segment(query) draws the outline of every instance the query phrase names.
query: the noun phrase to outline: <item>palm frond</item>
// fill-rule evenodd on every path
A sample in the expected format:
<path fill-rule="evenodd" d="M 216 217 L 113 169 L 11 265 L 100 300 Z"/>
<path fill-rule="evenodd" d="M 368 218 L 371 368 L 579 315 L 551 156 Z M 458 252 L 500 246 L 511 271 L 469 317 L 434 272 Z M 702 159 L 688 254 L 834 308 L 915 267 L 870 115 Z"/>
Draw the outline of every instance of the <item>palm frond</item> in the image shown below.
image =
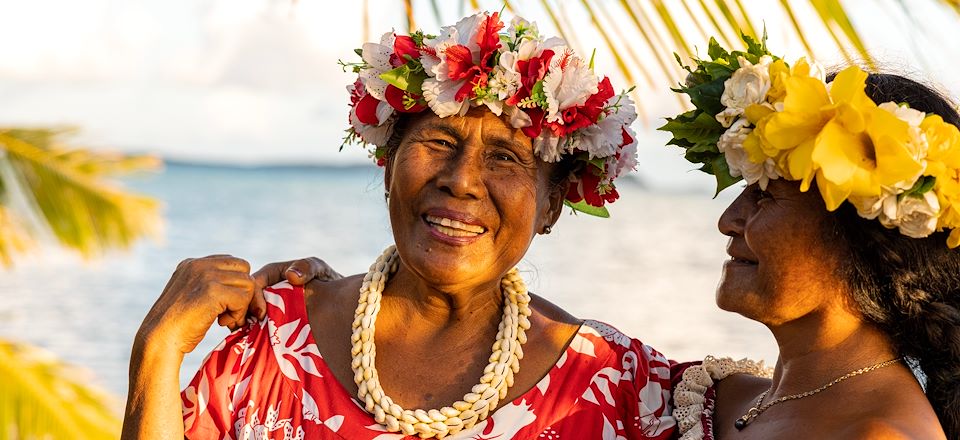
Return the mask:
<path fill-rule="evenodd" d="M 0 340 L 0 390 L 0 436 L 9 436 L 9 438 L 106 439 L 118 438 L 120 431 L 120 422 L 116 414 L 119 404 L 109 395 L 87 384 L 88 380 L 83 372 L 65 364 L 46 351 L 26 345 Z"/>
<path fill-rule="evenodd" d="M 57 141 L 65 132 L 61 130 L 0 129 L 0 152 L 5 153 L 0 158 L 13 172 L 3 174 L 5 192 L 12 192 L 16 186 L 20 198 L 29 202 L 17 212 L 8 209 L 7 213 L 39 217 L 59 243 L 87 257 L 99 255 L 108 249 L 129 247 L 137 238 L 157 234 L 160 228 L 158 203 L 149 197 L 129 193 L 103 180 L 102 176 L 159 166 L 158 160 L 146 158 L 128 158 L 65 148 Z M 36 236 L 41 233 L 35 226 L 29 233 Z M 4 194 L 7 201 L 15 194 Z"/>
<path fill-rule="evenodd" d="M 765 0 L 682 0 L 676 1 L 654 0 L 582 0 L 575 2 L 556 0 L 499 0 L 495 1 L 461 0 L 458 4 L 475 10 L 487 8 L 494 10 L 504 8 L 516 13 L 521 7 L 529 19 L 537 19 L 537 14 L 528 9 L 535 4 L 572 47 L 589 54 L 591 48 L 581 46 L 577 40 L 589 33 L 597 35 L 610 52 L 622 77 L 630 83 L 636 77 L 650 86 L 680 82 L 685 74 L 675 63 L 674 52 L 687 61 L 696 55 L 696 43 L 712 35 L 727 47 L 738 47 L 741 33 L 758 38 L 762 21 L 750 7 Z M 775 3 L 789 24 L 785 29 L 789 37 L 799 41 L 809 56 L 817 58 L 816 49 L 808 38 L 809 34 L 826 35 L 833 41 L 835 47 L 848 62 L 861 61 L 872 67 L 874 61 L 866 49 L 866 44 L 850 16 L 866 9 L 875 10 L 864 0 L 855 9 L 845 7 L 842 0 L 781 0 Z M 956 13 L 960 20 L 960 0 L 924 0 Z M 435 14 L 437 0 L 430 0 Z M 405 4 L 413 6 L 412 0 L 405 0 Z M 803 21 L 809 15 L 817 19 Z"/>
<path fill-rule="evenodd" d="M 0 266 L 4 266 L 8 267 L 13 265 L 13 255 L 25 252 L 32 244 L 27 230 L 16 217 L 5 206 L 0 205 Z"/>

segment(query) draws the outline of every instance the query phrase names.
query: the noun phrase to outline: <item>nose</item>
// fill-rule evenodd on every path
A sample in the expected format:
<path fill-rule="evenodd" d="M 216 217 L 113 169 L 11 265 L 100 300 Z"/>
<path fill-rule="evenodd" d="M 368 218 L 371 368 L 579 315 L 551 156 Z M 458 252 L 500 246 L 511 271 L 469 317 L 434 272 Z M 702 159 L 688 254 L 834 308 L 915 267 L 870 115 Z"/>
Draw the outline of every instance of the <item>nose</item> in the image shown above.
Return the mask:
<path fill-rule="evenodd" d="M 478 199 L 482 197 L 484 189 L 483 180 L 483 163 L 480 149 L 472 145 L 464 145 L 457 152 L 449 158 L 438 173 L 436 183 L 441 190 L 456 198 L 467 198 Z"/>
<path fill-rule="evenodd" d="M 726 209 L 720 217 L 718 223 L 718 229 L 723 234 L 731 237 L 743 235 L 749 212 L 750 202 L 748 195 L 750 187 L 746 187 L 741 193 Z"/>

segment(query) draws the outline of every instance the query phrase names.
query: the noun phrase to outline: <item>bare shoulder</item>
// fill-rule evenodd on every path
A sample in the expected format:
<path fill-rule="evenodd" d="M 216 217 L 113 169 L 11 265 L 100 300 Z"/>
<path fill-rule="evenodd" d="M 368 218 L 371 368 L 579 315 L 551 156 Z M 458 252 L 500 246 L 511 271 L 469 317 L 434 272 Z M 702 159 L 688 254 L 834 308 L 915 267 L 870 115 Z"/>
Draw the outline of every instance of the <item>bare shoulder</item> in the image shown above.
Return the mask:
<path fill-rule="evenodd" d="M 531 293 L 531 307 L 533 311 L 533 317 L 546 320 L 549 322 L 563 323 L 579 325 L 582 321 L 560 307 L 538 295 Z"/>
<path fill-rule="evenodd" d="M 556 346 L 565 347 L 569 341 L 573 338 L 583 321 L 556 305 L 540 296 L 531 293 L 531 305 L 532 313 L 531 318 L 532 329 L 542 329 L 544 332 L 543 336 L 549 338 Z"/>
<path fill-rule="evenodd" d="M 901 421 L 877 418 L 868 418 L 852 422 L 844 432 L 838 432 L 836 438 L 848 439 L 879 440 L 925 440 L 946 439 L 945 435 L 939 428 L 937 422 L 927 426 L 919 426 L 915 423 L 905 423 Z"/>
<path fill-rule="evenodd" d="M 770 388 L 771 380 L 767 378 L 744 373 L 737 373 L 729 376 L 720 381 L 717 386 L 718 393 L 722 393 L 734 396 L 741 395 L 754 396 Z"/>
<path fill-rule="evenodd" d="M 321 281 L 314 279 L 307 283 L 304 288 L 305 301 L 308 309 L 317 311 L 332 310 L 340 310 L 340 306 L 346 305 L 349 303 L 355 303 L 359 294 L 359 289 L 363 278 L 363 274 L 358 274 L 331 281 Z"/>

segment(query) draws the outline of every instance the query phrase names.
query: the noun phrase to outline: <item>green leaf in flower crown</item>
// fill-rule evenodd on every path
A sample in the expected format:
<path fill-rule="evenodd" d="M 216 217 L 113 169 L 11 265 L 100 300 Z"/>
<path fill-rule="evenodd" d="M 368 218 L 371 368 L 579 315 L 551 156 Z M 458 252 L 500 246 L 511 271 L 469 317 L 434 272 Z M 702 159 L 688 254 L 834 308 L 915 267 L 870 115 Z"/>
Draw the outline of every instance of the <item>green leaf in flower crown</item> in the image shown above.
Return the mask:
<path fill-rule="evenodd" d="M 410 67 L 408 63 L 379 75 L 381 79 L 389 84 L 394 86 L 406 92 L 417 95 L 422 94 L 422 84 L 426 77 L 426 73 L 421 70 L 416 71 Z"/>
<path fill-rule="evenodd" d="M 543 91 L 544 84 L 543 80 L 538 80 L 534 85 L 531 90 L 530 99 L 532 100 L 541 106 L 545 105 L 547 100 L 544 90 Z"/>
<path fill-rule="evenodd" d="M 724 106 L 721 104 L 720 99 L 723 93 L 725 78 L 719 78 L 715 80 L 684 90 L 689 96 L 692 104 L 697 108 L 707 113 L 712 117 L 724 110 Z"/>
<path fill-rule="evenodd" d="M 726 59 L 729 57 L 729 53 L 723 48 L 720 45 L 715 38 L 711 37 L 708 44 L 708 56 L 713 60 L 722 59 Z"/>
<path fill-rule="evenodd" d="M 584 200 L 582 200 L 576 203 L 572 203 L 565 200 L 564 204 L 572 209 L 576 212 L 582 212 L 586 214 L 591 215 L 602 218 L 609 218 L 610 216 L 609 211 L 604 207 L 597 207 L 590 205 Z"/>
<path fill-rule="evenodd" d="M 733 177 L 730 173 L 728 164 L 724 155 L 720 155 L 711 163 L 712 173 L 715 177 L 717 181 L 717 187 L 714 198 L 715 196 L 728 187 L 742 180 L 742 177 Z"/>
<path fill-rule="evenodd" d="M 932 176 L 922 176 L 913 186 L 913 187 L 901 194 L 900 193 L 900 197 L 913 196 L 918 197 L 933 189 L 936 183 L 936 177 Z"/>
<path fill-rule="evenodd" d="M 759 42 L 747 34 L 741 33 L 741 38 L 747 46 L 747 53 L 755 55 L 760 56 L 768 54 L 766 46 L 766 41 L 767 37 L 765 28 L 763 35 Z"/>

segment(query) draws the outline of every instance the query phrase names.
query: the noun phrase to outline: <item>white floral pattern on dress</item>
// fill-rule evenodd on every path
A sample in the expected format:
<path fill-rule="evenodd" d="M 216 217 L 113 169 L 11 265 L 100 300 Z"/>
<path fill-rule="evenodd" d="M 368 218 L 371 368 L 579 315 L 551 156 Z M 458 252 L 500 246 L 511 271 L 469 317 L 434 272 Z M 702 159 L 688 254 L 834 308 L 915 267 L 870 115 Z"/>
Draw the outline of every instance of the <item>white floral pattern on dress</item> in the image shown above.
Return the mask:
<path fill-rule="evenodd" d="M 336 381 L 320 354 L 307 319 L 302 290 L 284 283 L 264 290 L 268 305 L 266 318 L 234 332 L 207 357 L 198 373 L 182 393 L 186 438 L 197 439 L 266 440 L 296 440 L 303 439 L 414 440 L 419 438 L 386 432 Z M 670 363 L 659 353 L 605 324 L 595 321 L 586 321 L 551 370 L 530 390 L 511 402 L 505 402 L 487 419 L 470 429 L 446 438 L 453 440 L 566 439 L 600 438 L 607 439 L 669 439 L 675 425 L 670 410 Z"/>

